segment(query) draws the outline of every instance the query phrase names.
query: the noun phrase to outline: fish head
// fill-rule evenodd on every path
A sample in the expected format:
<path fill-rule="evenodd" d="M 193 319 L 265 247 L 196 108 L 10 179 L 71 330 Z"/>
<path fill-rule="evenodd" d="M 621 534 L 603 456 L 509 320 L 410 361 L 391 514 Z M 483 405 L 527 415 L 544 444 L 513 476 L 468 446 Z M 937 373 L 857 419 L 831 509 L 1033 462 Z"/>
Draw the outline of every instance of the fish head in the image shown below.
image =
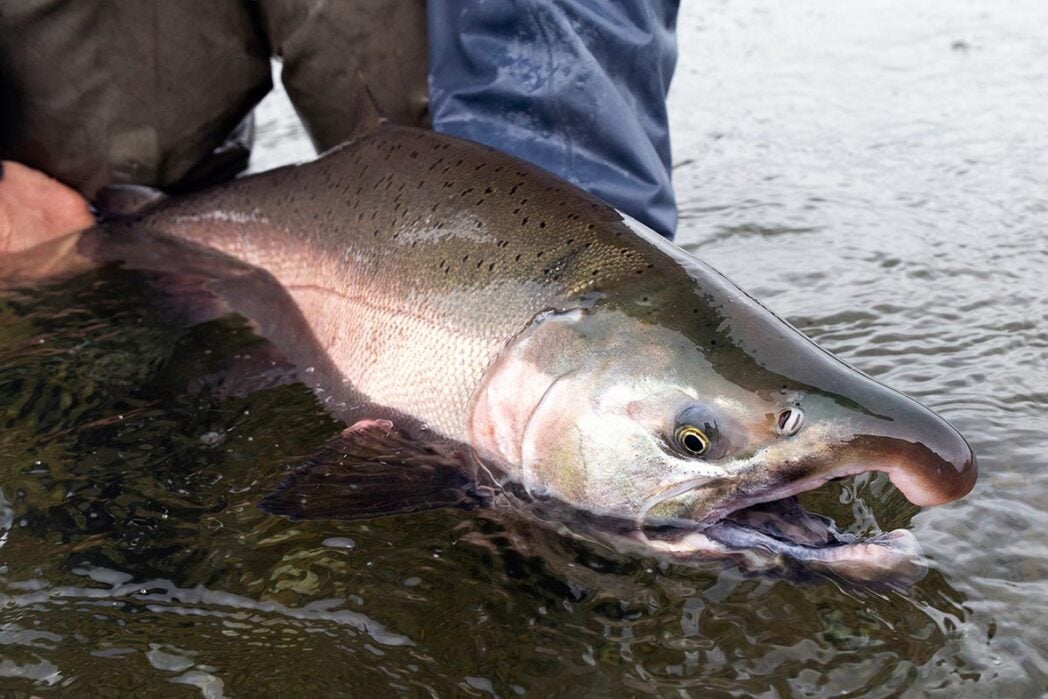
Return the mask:
<path fill-rule="evenodd" d="M 503 446 L 495 451 L 518 467 L 521 480 L 535 494 L 547 493 L 594 512 L 657 521 L 711 522 L 741 507 L 810 490 L 827 481 L 868 471 L 885 471 L 908 499 L 920 506 L 943 504 L 965 495 L 975 482 L 976 464 L 970 446 L 953 427 L 929 409 L 844 364 L 774 316 L 766 319 L 779 335 L 769 353 L 781 361 L 783 352 L 801 355 L 793 372 L 786 366 L 775 368 L 758 353 L 747 353 L 740 344 L 700 345 L 681 333 L 610 310 L 556 314 L 542 320 L 502 358 L 502 381 L 512 382 L 507 393 L 519 399 L 531 387 L 535 395 L 514 405 L 513 430 L 504 432 Z"/>
<path fill-rule="evenodd" d="M 905 497 L 918 506 L 939 505 L 963 497 L 974 485 L 977 469 L 974 453 L 958 431 L 932 411 L 842 362 L 696 259 L 674 251 L 672 256 L 683 277 L 602 299 L 592 306 L 546 313 L 505 350 L 487 379 L 474 413 L 474 442 L 509 464 L 532 496 L 556 498 L 588 513 L 633 522 L 641 540 L 678 558 L 756 549 L 772 554 L 806 558 L 857 578 L 878 578 L 913 563 L 912 534 L 895 532 L 871 542 L 852 540 L 792 505 L 780 512 L 769 506 L 833 480 L 870 471 L 884 471 Z"/>
<path fill-rule="evenodd" d="M 539 319 L 505 351 L 490 375 L 474 412 L 473 442 L 499 457 L 533 495 L 558 498 L 576 507 L 596 514 L 640 518 L 651 498 L 684 482 L 696 483 L 726 477 L 731 456 L 752 439 L 740 417 L 748 412 L 739 402 L 752 397 L 725 381 L 699 388 L 687 375 L 694 362 L 694 353 L 670 346 L 684 339 L 656 336 L 673 334 L 656 326 L 626 330 L 637 321 L 614 310 L 578 309 L 563 313 L 551 313 Z"/>

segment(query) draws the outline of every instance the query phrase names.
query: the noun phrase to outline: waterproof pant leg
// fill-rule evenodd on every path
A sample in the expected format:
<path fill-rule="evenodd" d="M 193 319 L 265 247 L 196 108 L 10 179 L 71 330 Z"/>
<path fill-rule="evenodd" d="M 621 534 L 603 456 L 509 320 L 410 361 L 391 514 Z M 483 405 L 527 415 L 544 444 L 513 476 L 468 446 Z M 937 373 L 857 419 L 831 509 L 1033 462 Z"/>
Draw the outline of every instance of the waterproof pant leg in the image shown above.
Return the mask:
<path fill-rule="evenodd" d="M 335 2 L 317 2 L 313 0 L 258 0 L 270 45 L 283 62 L 282 81 L 319 152 L 344 141 L 352 134 L 363 111 L 365 84 L 382 116 L 394 123 L 412 126 L 428 125 L 426 9 L 424 0 L 339 0 Z"/>
<path fill-rule="evenodd" d="M 676 59 L 675 28 L 678 0 L 428 0 L 431 120 L 435 130 L 479 141 L 532 162 L 584 188 L 670 238 L 676 228 L 676 209 L 671 183 L 671 167 L 666 98 Z"/>
<path fill-rule="evenodd" d="M 246 147 L 224 144 L 270 87 L 270 52 L 260 28 L 254 3 L 238 0 L 7 0 L 0 4 L 0 158 L 19 161 L 50 174 L 91 199 L 100 187 L 113 183 L 138 183 L 172 191 L 194 188 L 233 175 L 247 164 Z"/>

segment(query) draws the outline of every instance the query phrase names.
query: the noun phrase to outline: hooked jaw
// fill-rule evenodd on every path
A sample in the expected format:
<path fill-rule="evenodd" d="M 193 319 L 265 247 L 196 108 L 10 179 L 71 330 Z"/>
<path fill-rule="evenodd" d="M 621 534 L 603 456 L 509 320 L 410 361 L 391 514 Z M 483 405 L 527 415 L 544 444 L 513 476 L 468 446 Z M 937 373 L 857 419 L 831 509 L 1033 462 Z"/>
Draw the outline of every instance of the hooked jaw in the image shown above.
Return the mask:
<path fill-rule="evenodd" d="M 714 522 L 739 509 L 816 489 L 829 481 L 873 471 L 885 472 L 893 484 L 913 504 L 923 507 L 945 504 L 961 498 L 971 490 L 977 478 L 976 459 L 967 442 L 948 424 L 935 416 L 948 431 L 946 439 L 917 441 L 863 433 L 837 441 L 839 429 L 814 427 L 803 436 L 774 443 L 727 467 L 724 478 L 685 478 L 653 495 L 642 509 L 641 518 L 660 520 L 684 519 L 693 523 Z"/>
<path fill-rule="evenodd" d="M 916 402 L 904 397 L 892 421 L 867 416 L 851 420 L 852 424 L 814 419 L 796 436 L 776 440 L 729 466 L 730 476 L 705 482 L 684 480 L 652 497 L 643 509 L 641 521 L 652 548 L 679 561 L 716 556 L 739 558 L 756 567 L 778 565 L 784 558 L 856 581 L 913 583 L 923 577 L 926 567 L 917 539 L 906 530 L 895 530 L 863 539 L 840 532 L 824 518 L 805 512 L 791 497 L 820 487 L 828 481 L 872 471 L 883 471 L 908 500 L 921 507 L 948 503 L 966 495 L 974 485 L 977 474 L 976 459 L 969 445 L 952 426 Z"/>
<path fill-rule="evenodd" d="M 976 458 L 970 446 L 957 430 L 939 415 L 912 399 L 863 376 L 863 380 L 849 399 L 837 395 L 809 396 L 803 400 L 808 406 L 815 430 L 803 430 L 796 436 L 779 442 L 784 447 L 796 451 L 798 446 L 805 457 L 783 473 L 783 483 L 793 494 L 817 487 L 828 480 L 870 471 L 884 471 L 896 487 L 910 502 L 921 507 L 945 504 L 964 497 L 974 486 L 977 476 Z M 766 466 L 774 467 L 775 460 L 766 461 Z"/>
<path fill-rule="evenodd" d="M 941 440 L 937 443 L 919 442 L 909 442 L 905 444 L 893 463 L 888 462 L 883 469 L 887 472 L 892 482 L 912 504 L 924 507 L 945 504 L 961 498 L 968 494 L 974 486 L 978 471 L 976 458 L 971 448 L 955 429 L 943 421 L 944 426 L 952 433 L 949 439 Z"/>
<path fill-rule="evenodd" d="M 975 456 L 969 444 L 952 425 L 935 413 L 909 398 L 884 388 L 896 398 L 889 419 L 866 419 L 861 422 L 847 447 L 853 461 L 867 464 L 867 470 L 885 471 L 892 482 L 909 501 L 921 507 L 945 504 L 964 497 L 974 487 L 978 470 Z"/>

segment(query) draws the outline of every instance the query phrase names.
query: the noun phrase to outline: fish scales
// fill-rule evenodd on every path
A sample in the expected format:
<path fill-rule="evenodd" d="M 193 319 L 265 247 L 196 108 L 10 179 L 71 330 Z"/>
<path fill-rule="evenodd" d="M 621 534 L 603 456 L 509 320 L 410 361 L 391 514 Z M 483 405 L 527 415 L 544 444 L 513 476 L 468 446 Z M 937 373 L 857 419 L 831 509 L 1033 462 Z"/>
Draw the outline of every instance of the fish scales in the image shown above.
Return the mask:
<path fill-rule="evenodd" d="M 622 551 L 684 563 L 729 556 L 753 567 L 780 566 L 783 558 L 857 580 L 916 580 L 925 570 L 914 535 L 902 529 L 855 540 L 790 500 L 833 479 L 882 470 L 906 497 L 921 507 L 949 502 L 969 493 L 977 477 L 976 459 L 965 439 L 940 416 L 833 357 L 708 266 L 567 182 L 489 148 L 426 131 L 382 125 L 313 162 L 247 177 L 201 193 L 153 205 L 142 213 L 0 258 L 0 282 L 78 271 L 117 261 L 170 285 L 172 302 L 185 304 L 190 322 L 237 310 L 283 351 L 347 426 L 259 503 L 265 511 L 297 518 L 360 519 L 440 507 L 504 506 Z"/>
<path fill-rule="evenodd" d="M 346 144 L 306 167 L 291 166 L 261 177 L 250 177 L 164 205 L 133 225 L 145 226 L 216 249 L 269 270 L 293 297 L 314 332 L 354 388 L 379 404 L 414 415 L 451 439 L 467 439 L 469 404 L 486 370 L 504 346 L 544 310 L 578 303 L 588 292 L 647 281 L 645 274 L 658 265 L 662 274 L 674 271 L 662 254 L 600 223 L 621 224 L 621 216 L 610 207 L 540 170 L 475 143 L 452 141 L 427 131 L 384 127 Z"/>

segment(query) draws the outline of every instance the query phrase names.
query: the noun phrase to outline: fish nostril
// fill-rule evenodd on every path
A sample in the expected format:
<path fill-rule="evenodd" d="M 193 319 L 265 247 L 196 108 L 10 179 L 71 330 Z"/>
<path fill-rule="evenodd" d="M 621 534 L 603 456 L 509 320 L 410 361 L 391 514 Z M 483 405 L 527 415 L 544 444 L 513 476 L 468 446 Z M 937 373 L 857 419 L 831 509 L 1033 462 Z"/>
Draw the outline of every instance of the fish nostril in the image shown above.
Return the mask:
<path fill-rule="evenodd" d="M 779 414 L 776 424 L 776 431 L 783 436 L 791 436 L 797 433 L 802 427 L 804 420 L 804 413 L 798 408 L 791 408 L 783 411 Z"/>

